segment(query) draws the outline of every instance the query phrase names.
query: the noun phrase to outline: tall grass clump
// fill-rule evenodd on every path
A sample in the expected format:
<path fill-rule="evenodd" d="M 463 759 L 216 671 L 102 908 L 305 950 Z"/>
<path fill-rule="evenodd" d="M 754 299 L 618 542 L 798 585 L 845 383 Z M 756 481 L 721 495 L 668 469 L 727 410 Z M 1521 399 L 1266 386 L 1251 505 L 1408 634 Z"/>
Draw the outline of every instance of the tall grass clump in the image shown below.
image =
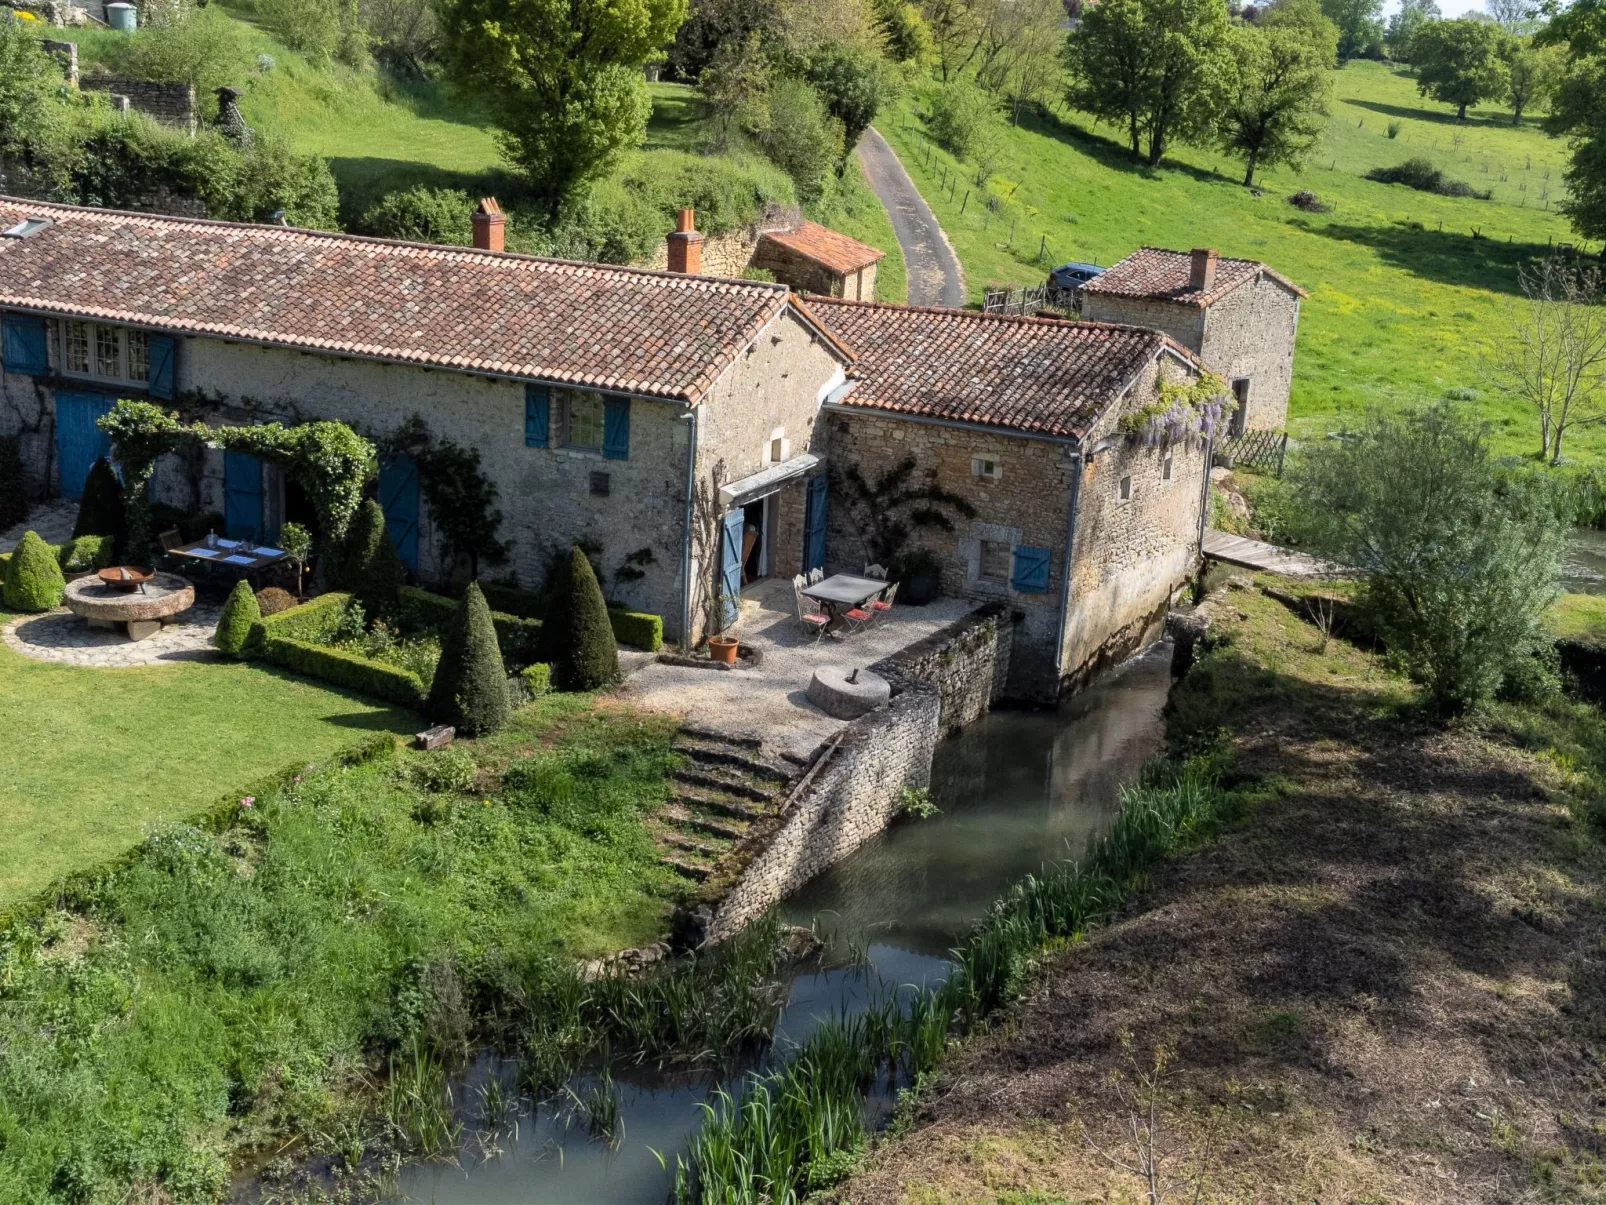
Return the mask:
<path fill-rule="evenodd" d="M 953 955 L 955 968 L 940 988 L 916 992 L 905 1006 L 894 995 L 873 1003 L 862 1016 L 836 1018 L 820 1026 L 782 1068 L 753 1076 L 739 1098 L 721 1091 L 704 1109 L 704 1124 L 692 1142 L 688 1162 L 677 1168 L 676 1196 L 683 1205 L 792 1205 L 847 1174 L 864 1141 L 865 1095 L 881 1076 L 918 1078 L 936 1068 L 951 1036 L 983 1027 L 994 1013 L 1018 997 L 1033 962 L 1046 947 L 1075 936 L 1111 913 L 1154 867 L 1206 835 L 1227 816 L 1234 797 L 1221 787 L 1217 762 L 1208 755 L 1185 763 L 1163 762 L 1149 766 L 1138 783 L 1122 788 L 1118 812 L 1107 830 L 1090 841 L 1083 858 L 1025 878 L 1004 895 Z"/>

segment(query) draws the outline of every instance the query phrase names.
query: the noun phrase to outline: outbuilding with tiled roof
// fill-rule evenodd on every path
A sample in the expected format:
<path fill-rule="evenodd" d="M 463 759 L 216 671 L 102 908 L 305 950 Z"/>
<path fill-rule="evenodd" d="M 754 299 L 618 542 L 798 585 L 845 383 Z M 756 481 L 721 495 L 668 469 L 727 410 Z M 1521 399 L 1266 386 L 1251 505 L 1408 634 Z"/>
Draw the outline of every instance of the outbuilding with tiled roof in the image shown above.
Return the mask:
<path fill-rule="evenodd" d="M 1165 331 L 1228 381 L 1237 401 L 1233 431 L 1282 429 L 1286 420 L 1299 313 L 1305 290 L 1263 262 L 1220 256 L 1215 249 L 1199 248 L 1186 252 L 1143 246 L 1085 285 L 1081 291 L 1082 316 L 1093 320 L 1136 324 Z"/>
<path fill-rule="evenodd" d="M 804 220 L 791 229 L 765 232 L 759 238 L 750 266 L 771 272 L 776 279 L 798 291 L 857 300 L 874 299 L 877 265 L 886 253 L 815 222 Z"/>

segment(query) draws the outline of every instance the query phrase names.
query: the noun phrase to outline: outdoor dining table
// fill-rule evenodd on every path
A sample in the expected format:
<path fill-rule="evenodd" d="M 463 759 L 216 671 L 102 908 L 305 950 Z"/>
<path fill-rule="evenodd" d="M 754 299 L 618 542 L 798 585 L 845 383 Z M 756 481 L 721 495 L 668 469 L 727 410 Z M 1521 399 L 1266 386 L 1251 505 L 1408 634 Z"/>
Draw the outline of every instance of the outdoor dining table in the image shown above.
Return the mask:
<path fill-rule="evenodd" d="M 884 580 L 848 574 L 836 574 L 805 587 L 802 594 L 822 603 L 831 621 L 826 630 L 832 631 L 841 626 L 843 612 L 860 606 L 887 589 L 888 583 Z"/>
<path fill-rule="evenodd" d="M 170 550 L 171 555 L 191 558 L 202 563 L 221 566 L 246 574 L 261 570 L 284 560 L 287 555 L 283 550 L 269 546 L 258 546 L 246 541 L 237 541 L 219 537 L 211 547 L 205 539 Z"/>

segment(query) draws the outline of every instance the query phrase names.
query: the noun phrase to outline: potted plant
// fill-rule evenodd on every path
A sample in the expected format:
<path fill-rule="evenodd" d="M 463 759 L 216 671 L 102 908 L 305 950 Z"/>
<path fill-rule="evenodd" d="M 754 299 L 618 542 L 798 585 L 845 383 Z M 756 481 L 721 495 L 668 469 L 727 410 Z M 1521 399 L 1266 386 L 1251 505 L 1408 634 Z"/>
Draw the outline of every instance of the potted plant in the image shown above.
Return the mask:
<path fill-rule="evenodd" d="M 706 642 L 711 660 L 728 665 L 736 664 L 739 640 L 725 630 L 731 617 L 727 614 L 724 596 L 715 596 L 709 609 L 709 635 Z M 734 600 L 735 612 L 739 616 L 739 600 Z"/>
<path fill-rule="evenodd" d="M 925 548 L 918 548 L 894 558 L 892 577 L 899 582 L 898 602 L 918 606 L 927 604 L 937 597 L 939 591 L 941 563 L 935 553 Z"/>

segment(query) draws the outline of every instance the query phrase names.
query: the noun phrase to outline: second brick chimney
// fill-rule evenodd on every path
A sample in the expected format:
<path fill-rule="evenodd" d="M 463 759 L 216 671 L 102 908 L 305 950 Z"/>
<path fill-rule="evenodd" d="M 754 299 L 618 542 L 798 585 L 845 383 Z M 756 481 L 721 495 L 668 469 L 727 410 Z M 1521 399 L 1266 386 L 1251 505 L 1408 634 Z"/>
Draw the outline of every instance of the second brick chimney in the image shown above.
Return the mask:
<path fill-rule="evenodd" d="M 700 245 L 704 237 L 694 229 L 694 211 L 690 208 L 683 208 L 677 212 L 676 230 L 667 236 L 668 269 L 675 273 L 696 274 L 700 272 Z"/>
<path fill-rule="evenodd" d="M 505 218 L 494 196 L 481 199 L 478 207 L 472 216 L 473 248 L 485 251 L 504 252 Z"/>
<path fill-rule="evenodd" d="M 1191 262 L 1189 286 L 1191 291 L 1209 292 L 1213 288 L 1217 265 L 1218 253 L 1216 249 L 1194 248 L 1191 253 Z"/>

